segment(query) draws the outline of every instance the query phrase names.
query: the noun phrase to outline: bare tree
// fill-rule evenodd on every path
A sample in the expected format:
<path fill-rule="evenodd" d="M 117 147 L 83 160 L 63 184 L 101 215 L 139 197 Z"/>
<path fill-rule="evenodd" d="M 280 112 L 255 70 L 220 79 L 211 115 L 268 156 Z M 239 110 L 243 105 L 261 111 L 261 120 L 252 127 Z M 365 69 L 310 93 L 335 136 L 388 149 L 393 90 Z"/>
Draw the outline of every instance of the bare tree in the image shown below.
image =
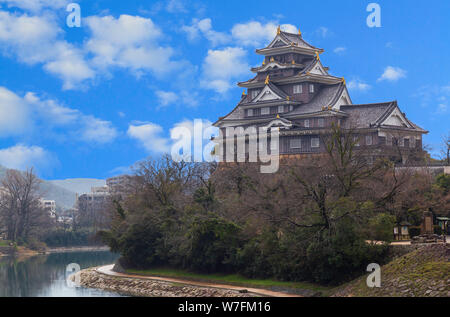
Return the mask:
<path fill-rule="evenodd" d="M 442 153 L 447 165 L 450 165 L 450 132 L 448 132 L 448 134 L 443 136 L 442 139 Z"/>
<path fill-rule="evenodd" d="M 8 170 L 5 178 L 2 182 L 2 190 L 0 202 L 0 221 L 6 229 L 6 236 L 8 240 L 17 241 L 19 238 L 25 241 L 34 236 L 39 235 L 44 227 L 50 224 L 49 216 L 47 212 L 40 202 L 38 194 L 39 186 L 41 181 L 37 178 L 32 169 L 22 172 L 14 170 Z"/>

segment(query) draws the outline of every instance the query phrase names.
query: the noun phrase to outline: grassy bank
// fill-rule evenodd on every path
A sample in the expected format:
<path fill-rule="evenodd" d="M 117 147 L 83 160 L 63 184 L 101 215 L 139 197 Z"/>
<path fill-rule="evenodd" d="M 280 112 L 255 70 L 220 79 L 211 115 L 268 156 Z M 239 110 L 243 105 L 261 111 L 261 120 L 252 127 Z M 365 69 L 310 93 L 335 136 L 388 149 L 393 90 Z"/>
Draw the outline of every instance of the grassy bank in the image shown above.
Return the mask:
<path fill-rule="evenodd" d="M 381 288 L 369 288 L 366 284 L 366 279 L 367 275 L 338 288 L 335 296 L 368 297 L 450 297 L 450 247 L 442 244 L 435 244 L 431 245 L 425 245 L 414 251 L 392 261 L 381 268 Z"/>
<path fill-rule="evenodd" d="M 193 281 L 215 283 L 219 283 L 239 286 L 257 288 L 261 288 L 273 290 L 282 290 L 295 293 L 301 293 L 301 291 L 305 291 L 311 295 L 320 293 L 320 296 L 328 296 L 333 288 L 306 282 L 293 282 L 279 281 L 271 279 L 251 279 L 235 274 L 202 274 L 194 273 L 182 270 L 173 269 L 159 268 L 160 269 L 138 270 L 127 270 L 127 273 L 132 274 L 148 276 L 152 276 L 176 278 Z"/>

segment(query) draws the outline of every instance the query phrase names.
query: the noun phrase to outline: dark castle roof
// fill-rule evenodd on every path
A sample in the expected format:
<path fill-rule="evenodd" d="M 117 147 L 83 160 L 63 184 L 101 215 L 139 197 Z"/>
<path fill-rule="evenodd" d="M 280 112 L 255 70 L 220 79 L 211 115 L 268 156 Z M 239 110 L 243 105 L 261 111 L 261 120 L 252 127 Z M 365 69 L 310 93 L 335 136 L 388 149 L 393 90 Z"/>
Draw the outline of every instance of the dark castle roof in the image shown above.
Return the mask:
<path fill-rule="evenodd" d="M 341 95 L 344 89 L 346 89 L 344 83 L 339 84 L 331 85 L 323 87 L 313 99 L 308 103 L 301 105 L 287 115 L 290 116 L 300 115 L 322 111 L 324 107 L 334 106 L 338 99 Z"/>

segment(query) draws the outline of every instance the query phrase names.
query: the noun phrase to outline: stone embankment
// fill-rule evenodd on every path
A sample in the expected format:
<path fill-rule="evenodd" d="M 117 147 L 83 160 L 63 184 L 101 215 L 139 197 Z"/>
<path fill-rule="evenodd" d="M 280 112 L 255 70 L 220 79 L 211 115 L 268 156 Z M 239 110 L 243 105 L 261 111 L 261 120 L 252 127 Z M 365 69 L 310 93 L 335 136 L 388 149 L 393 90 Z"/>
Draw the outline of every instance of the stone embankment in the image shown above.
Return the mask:
<path fill-rule="evenodd" d="M 413 246 L 416 250 L 395 259 L 381 268 L 381 288 L 371 288 L 367 287 L 366 280 L 367 276 L 364 276 L 339 289 L 333 296 L 366 297 L 450 297 L 450 245 L 437 244 Z"/>
<path fill-rule="evenodd" d="M 72 276 L 72 282 L 79 276 L 79 282 L 82 287 L 93 288 L 134 296 L 149 297 L 255 297 L 260 295 L 249 293 L 242 293 L 238 291 L 209 287 L 200 287 L 196 286 L 162 281 L 110 276 L 97 272 L 93 267 L 79 272 Z"/>

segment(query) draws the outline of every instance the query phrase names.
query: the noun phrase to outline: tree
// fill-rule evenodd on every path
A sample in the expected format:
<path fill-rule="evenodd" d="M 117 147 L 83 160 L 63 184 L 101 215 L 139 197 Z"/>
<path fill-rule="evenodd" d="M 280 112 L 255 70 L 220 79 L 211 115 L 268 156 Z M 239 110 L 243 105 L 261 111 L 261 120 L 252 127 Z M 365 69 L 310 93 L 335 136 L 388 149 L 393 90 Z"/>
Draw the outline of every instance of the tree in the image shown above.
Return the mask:
<path fill-rule="evenodd" d="M 40 181 L 33 172 L 33 168 L 25 172 L 21 172 L 14 170 L 8 170 L 5 178 L 2 182 L 2 193 L 0 203 L 0 221 L 6 229 L 6 236 L 8 240 L 15 241 L 21 240 L 26 242 L 35 237 L 40 236 L 51 223 L 49 215 L 40 202 L 38 193 Z"/>
<path fill-rule="evenodd" d="M 450 131 L 448 134 L 442 137 L 442 153 L 446 162 L 446 165 L 450 166 Z"/>

